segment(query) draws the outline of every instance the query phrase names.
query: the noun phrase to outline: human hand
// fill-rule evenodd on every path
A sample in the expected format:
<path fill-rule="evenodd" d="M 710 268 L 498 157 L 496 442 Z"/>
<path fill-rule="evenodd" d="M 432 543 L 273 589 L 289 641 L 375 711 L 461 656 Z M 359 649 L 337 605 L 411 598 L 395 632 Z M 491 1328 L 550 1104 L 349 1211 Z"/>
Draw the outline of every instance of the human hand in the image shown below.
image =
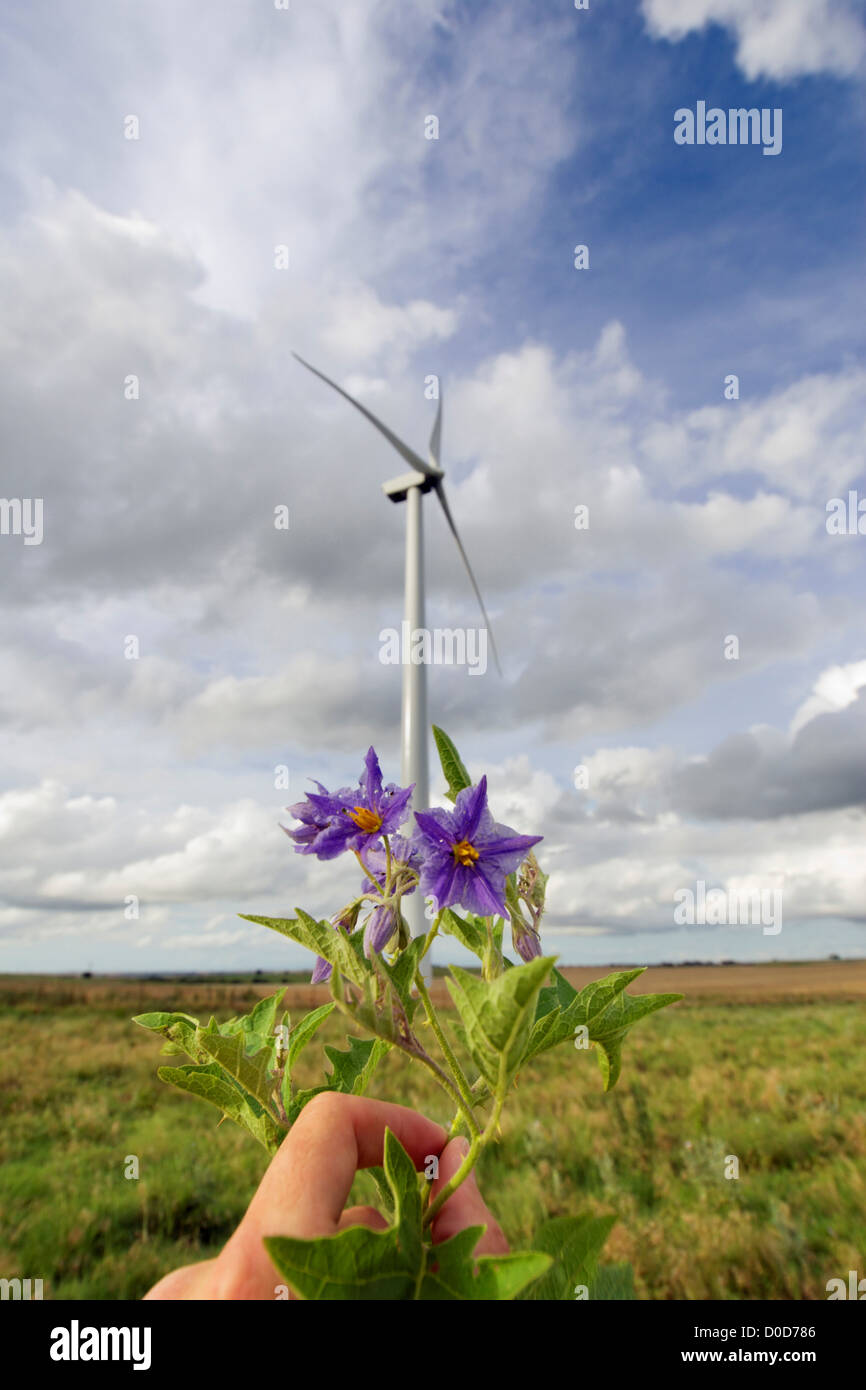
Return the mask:
<path fill-rule="evenodd" d="M 382 1165 L 386 1126 L 393 1132 L 420 1172 L 431 1154 L 439 1157 L 439 1176 L 431 1181 L 433 1198 L 456 1172 L 469 1147 L 462 1137 L 448 1141 L 444 1128 L 405 1106 L 332 1092 L 317 1095 L 304 1109 L 271 1162 L 237 1230 L 218 1257 L 186 1266 L 165 1275 L 144 1297 L 149 1300 L 274 1300 L 277 1288 L 285 1283 L 273 1266 L 263 1244 L 264 1237 L 281 1235 L 304 1239 L 330 1235 L 357 1224 L 383 1230 L 388 1223 L 375 1208 L 360 1205 L 344 1210 L 357 1170 Z M 484 1204 L 472 1172 L 440 1210 L 432 1226 L 433 1242 L 438 1244 L 471 1225 L 486 1225 L 487 1229 L 477 1245 L 475 1254 L 507 1254 L 509 1247 L 497 1222 Z"/>

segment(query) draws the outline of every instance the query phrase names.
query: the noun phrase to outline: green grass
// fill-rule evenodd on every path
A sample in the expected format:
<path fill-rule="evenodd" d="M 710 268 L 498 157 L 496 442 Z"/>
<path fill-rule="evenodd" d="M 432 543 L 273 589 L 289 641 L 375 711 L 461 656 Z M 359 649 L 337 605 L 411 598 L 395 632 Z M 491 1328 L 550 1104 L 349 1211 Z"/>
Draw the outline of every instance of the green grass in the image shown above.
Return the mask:
<path fill-rule="evenodd" d="M 530 1245 L 535 1227 L 547 1216 L 614 1211 L 618 1217 L 603 1258 L 632 1263 L 638 1297 L 650 1299 L 825 1298 L 828 1278 L 866 1269 L 866 1070 L 862 1065 L 866 1025 L 861 1003 L 729 1004 L 685 1002 L 642 1023 L 627 1041 L 622 1080 L 605 1096 L 594 1056 L 565 1044 L 522 1072 L 503 1120 L 501 1141 L 481 1159 L 480 1184 L 514 1248 Z M 89 985 L 86 1004 L 75 981 L 28 992 L 0 989 L 0 1276 L 43 1278 L 46 1298 L 138 1298 L 169 1268 L 216 1253 L 240 1218 L 268 1161 L 264 1150 L 204 1104 L 170 1089 L 157 1080 L 158 1041 L 129 1022 L 130 1013 L 169 1004 L 149 1000 L 145 983 L 133 1005 Z M 428 1074 L 392 1054 L 379 1071 L 370 1093 L 411 1105 L 444 1122 L 452 1117 Z M 180 986 L 173 1006 L 227 1018 L 260 996 L 252 987 Z M 332 1018 L 302 1059 L 301 1085 L 321 1078 L 321 1042 L 339 1042 L 345 1030 Z M 139 1180 L 123 1177 L 128 1154 L 139 1158 Z M 724 1177 L 728 1155 L 739 1159 L 739 1180 Z"/>

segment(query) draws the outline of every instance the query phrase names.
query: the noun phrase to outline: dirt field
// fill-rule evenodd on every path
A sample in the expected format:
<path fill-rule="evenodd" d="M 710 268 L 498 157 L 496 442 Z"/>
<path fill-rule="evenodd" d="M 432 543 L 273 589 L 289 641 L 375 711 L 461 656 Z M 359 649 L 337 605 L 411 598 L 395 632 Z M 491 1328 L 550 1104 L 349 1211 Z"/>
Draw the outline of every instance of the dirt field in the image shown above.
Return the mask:
<path fill-rule="evenodd" d="M 720 1002 L 755 1003 L 792 1001 L 842 1000 L 855 1001 L 866 998 L 866 960 L 828 961 L 717 966 L 706 965 L 650 967 L 631 988 L 631 992 L 644 993 L 682 992 L 689 998 L 711 998 Z M 562 972 L 574 987 L 579 989 L 592 980 L 601 978 L 608 970 L 567 967 Z"/>
<path fill-rule="evenodd" d="M 631 988 L 632 993 L 681 992 L 687 997 L 683 1002 L 702 1000 L 747 1004 L 754 1003 L 841 1001 L 855 1002 L 866 999 L 866 959 L 791 963 L 677 966 L 650 967 Z M 194 999 L 198 1010 L 246 1010 L 254 999 L 274 993 L 280 982 L 276 979 L 229 984 L 204 981 L 193 984 L 172 980 L 138 980 L 106 976 L 89 978 L 48 976 L 0 975 L 0 1004 L 13 1004 L 23 996 L 30 1002 L 44 1000 L 46 1006 L 68 1004 L 103 1004 L 108 992 L 118 1009 L 135 1013 L 150 1008 L 184 1008 L 184 1000 Z M 288 984 L 285 1002 L 288 1009 L 307 1010 L 330 999 L 328 985 Z M 563 967 L 563 973 L 577 989 L 609 973 L 611 967 Z M 431 992 L 437 1005 L 451 1002 L 443 978 L 436 979 Z"/>

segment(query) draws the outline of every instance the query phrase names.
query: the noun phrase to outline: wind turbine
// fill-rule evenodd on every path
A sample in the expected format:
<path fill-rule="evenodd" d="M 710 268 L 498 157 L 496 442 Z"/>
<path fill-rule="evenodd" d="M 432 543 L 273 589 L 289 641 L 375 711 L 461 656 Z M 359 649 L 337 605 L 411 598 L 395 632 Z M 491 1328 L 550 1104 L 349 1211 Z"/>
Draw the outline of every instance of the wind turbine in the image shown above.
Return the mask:
<path fill-rule="evenodd" d="M 502 672 L 486 609 L 444 492 L 444 473 L 440 465 L 442 417 L 442 395 L 440 391 L 438 408 L 429 444 L 427 461 L 401 440 L 367 408 L 336 383 L 297 354 L 292 353 L 298 361 L 352 404 L 379 431 L 410 466 L 412 471 L 383 484 L 383 491 L 394 503 L 407 502 L 406 522 L 404 616 L 410 634 L 425 627 L 425 605 L 422 514 L 422 496 L 431 491 L 435 492 L 467 572 L 484 620 L 497 669 Z M 404 786 L 414 783 L 413 806 L 419 808 L 429 805 L 428 740 L 426 664 L 403 661 L 401 728 L 401 779 Z M 422 898 L 416 892 L 404 903 L 404 913 L 413 936 L 424 934 L 428 927 Z M 427 978 L 433 973 L 429 953 L 422 964 Z"/>

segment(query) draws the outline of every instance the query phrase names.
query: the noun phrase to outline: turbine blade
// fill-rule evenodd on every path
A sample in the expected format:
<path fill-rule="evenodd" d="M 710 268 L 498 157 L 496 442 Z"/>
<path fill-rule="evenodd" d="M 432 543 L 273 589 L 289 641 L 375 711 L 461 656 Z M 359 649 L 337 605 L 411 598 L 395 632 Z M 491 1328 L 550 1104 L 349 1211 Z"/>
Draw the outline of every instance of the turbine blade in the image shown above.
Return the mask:
<path fill-rule="evenodd" d="M 348 401 L 371 422 L 396 450 L 412 467 L 426 476 L 437 479 L 440 475 L 440 470 L 433 468 L 383 424 L 374 414 L 331 379 L 293 352 L 293 356 L 310 371 L 329 385 Z"/>
<path fill-rule="evenodd" d="M 490 621 L 478 586 L 457 529 L 445 495 L 442 483 L 438 481 L 434 486 L 434 490 L 442 507 L 447 523 L 456 543 L 463 561 L 481 610 L 488 633 L 491 647 L 498 673 L 502 676 L 502 671 Z"/>
<path fill-rule="evenodd" d="M 429 445 L 429 453 L 432 464 L 441 471 L 440 457 L 441 451 L 442 405 L 442 390 L 440 382 L 438 407 Z"/>

